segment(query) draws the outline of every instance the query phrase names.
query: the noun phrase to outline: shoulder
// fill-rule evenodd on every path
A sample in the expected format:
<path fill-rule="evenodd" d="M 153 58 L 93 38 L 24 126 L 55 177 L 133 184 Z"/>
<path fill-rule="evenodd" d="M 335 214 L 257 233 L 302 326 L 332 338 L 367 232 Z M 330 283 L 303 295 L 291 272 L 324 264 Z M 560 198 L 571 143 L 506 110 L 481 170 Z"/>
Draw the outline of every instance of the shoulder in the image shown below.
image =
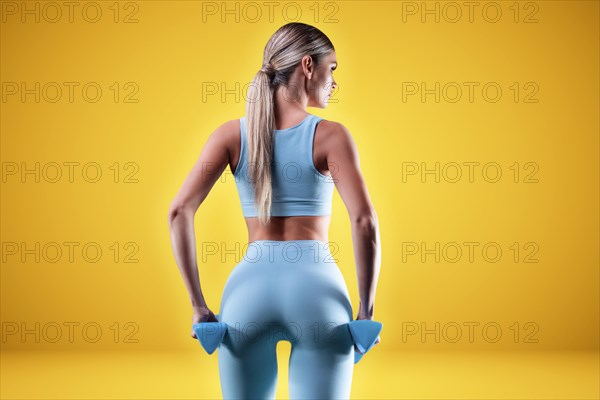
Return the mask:
<path fill-rule="evenodd" d="M 240 119 L 233 119 L 225 122 L 220 125 L 212 132 L 206 142 L 212 142 L 221 145 L 226 148 L 230 152 L 237 144 L 239 147 L 240 127 Z"/>
<path fill-rule="evenodd" d="M 317 126 L 317 132 L 319 132 L 319 136 L 323 137 L 324 141 L 326 141 L 328 145 L 335 146 L 343 145 L 344 146 L 354 146 L 354 141 L 352 135 L 347 127 L 341 123 L 334 121 L 322 119 Z"/>
<path fill-rule="evenodd" d="M 211 135 L 218 136 L 223 139 L 230 139 L 234 137 L 240 133 L 240 119 L 233 119 L 225 122 L 218 126 Z"/>

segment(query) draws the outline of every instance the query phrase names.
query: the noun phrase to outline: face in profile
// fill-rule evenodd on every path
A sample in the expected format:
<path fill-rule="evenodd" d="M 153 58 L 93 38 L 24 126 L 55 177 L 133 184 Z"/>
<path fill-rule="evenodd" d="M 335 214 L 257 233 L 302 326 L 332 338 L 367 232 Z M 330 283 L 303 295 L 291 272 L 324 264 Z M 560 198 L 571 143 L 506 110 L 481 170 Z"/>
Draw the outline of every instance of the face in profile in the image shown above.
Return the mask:
<path fill-rule="evenodd" d="M 315 68 L 313 73 L 312 78 L 309 82 L 309 107 L 326 108 L 330 98 L 337 85 L 333 76 L 333 72 L 337 67 L 337 61 L 335 51 L 332 51 L 328 56 L 321 58 L 321 63 Z"/>

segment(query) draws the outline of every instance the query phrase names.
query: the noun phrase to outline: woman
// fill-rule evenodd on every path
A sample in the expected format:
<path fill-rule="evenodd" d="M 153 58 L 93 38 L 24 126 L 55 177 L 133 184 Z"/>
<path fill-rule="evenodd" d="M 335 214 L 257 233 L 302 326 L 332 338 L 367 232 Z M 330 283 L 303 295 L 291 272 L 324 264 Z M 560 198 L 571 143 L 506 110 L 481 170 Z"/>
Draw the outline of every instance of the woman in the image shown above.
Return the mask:
<path fill-rule="evenodd" d="M 226 324 L 227 330 L 218 351 L 219 369 L 223 398 L 274 399 L 277 380 L 276 343 L 287 339 L 292 345 L 289 368 L 290 398 L 350 398 L 355 345 L 346 325 L 352 320 L 352 307 L 343 277 L 327 246 L 333 188 L 337 188 L 347 208 L 351 221 L 360 299 L 356 320 L 373 320 L 374 300 L 380 265 L 380 243 L 377 217 L 359 169 L 359 157 L 350 133 L 343 125 L 307 113 L 306 107 L 325 108 L 333 90 L 337 85 L 332 75 L 337 65 L 335 50 L 327 36 L 313 26 L 296 22 L 284 25 L 275 32 L 265 47 L 263 65 L 256 75 L 249 92 L 245 117 L 225 122 L 210 135 L 197 162 L 170 206 L 169 221 L 175 257 L 191 298 L 194 325 L 219 321 Z M 224 287 L 218 320 L 203 298 L 196 266 L 194 214 L 228 164 L 234 176 L 248 230 L 249 244 L 242 261 L 235 266 Z"/>

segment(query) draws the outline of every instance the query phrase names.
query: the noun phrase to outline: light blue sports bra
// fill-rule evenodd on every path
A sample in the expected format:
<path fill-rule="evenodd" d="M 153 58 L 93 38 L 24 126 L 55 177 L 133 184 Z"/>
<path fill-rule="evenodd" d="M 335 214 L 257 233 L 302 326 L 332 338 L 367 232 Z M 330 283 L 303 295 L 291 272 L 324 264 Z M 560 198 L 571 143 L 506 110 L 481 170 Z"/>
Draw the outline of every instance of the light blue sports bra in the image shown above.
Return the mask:
<path fill-rule="evenodd" d="M 332 177 L 320 173 L 313 164 L 313 148 L 315 131 L 318 123 L 322 118 L 310 113 L 303 121 L 292 127 L 281 130 L 274 130 L 272 194 L 271 216 L 312 216 L 331 215 L 331 207 L 334 184 Z M 240 155 L 234 175 L 244 217 L 254 217 L 258 215 L 254 202 L 254 189 L 251 183 L 250 172 L 248 168 L 248 141 L 246 135 L 246 117 L 240 117 L 241 144 Z"/>

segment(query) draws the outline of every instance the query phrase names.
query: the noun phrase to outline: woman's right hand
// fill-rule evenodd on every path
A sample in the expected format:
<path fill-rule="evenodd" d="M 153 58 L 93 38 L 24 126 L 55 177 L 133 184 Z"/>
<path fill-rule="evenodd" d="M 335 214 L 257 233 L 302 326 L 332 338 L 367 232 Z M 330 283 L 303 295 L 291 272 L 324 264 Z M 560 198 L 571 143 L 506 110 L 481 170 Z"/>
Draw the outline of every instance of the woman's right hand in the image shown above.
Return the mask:
<path fill-rule="evenodd" d="M 203 308 L 194 308 L 193 311 L 192 324 L 207 322 L 218 322 L 215 315 L 207 306 Z M 193 339 L 197 339 L 195 332 L 194 332 L 193 327 L 191 331 L 191 336 Z"/>

